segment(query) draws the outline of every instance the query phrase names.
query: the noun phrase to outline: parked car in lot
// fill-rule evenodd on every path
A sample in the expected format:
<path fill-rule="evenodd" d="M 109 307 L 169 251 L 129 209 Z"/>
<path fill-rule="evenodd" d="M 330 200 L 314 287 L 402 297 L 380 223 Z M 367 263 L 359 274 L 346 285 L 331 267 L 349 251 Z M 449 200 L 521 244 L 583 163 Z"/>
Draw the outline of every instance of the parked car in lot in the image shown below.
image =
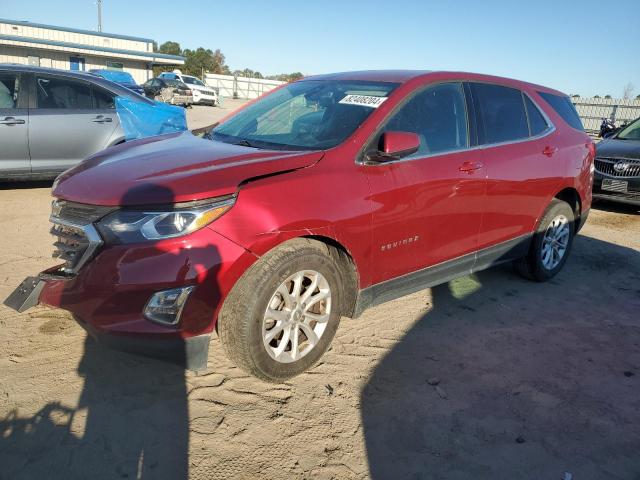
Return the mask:
<path fill-rule="evenodd" d="M 118 84 L 141 95 L 144 95 L 144 90 L 142 86 L 140 86 L 128 72 L 118 70 L 102 69 L 91 69 L 89 72 Z"/>
<path fill-rule="evenodd" d="M 166 80 L 178 80 L 186 84 L 191 89 L 193 97 L 193 104 L 208 104 L 216 107 L 219 103 L 218 94 L 216 90 L 206 84 L 196 77 L 182 74 L 179 70 L 173 72 L 164 72 L 159 75 L 159 78 Z"/>
<path fill-rule="evenodd" d="M 594 188 L 593 194 L 595 198 L 609 200 L 622 203 L 640 206 L 640 117 L 622 129 L 598 143 L 596 149 Z"/>
<path fill-rule="evenodd" d="M 192 90 L 185 84 L 178 80 L 165 79 L 157 78 L 153 78 L 144 83 L 143 87 L 146 97 L 161 102 L 168 103 L 172 105 L 180 105 L 186 107 L 190 106 L 193 102 Z"/>
<path fill-rule="evenodd" d="M 127 133 L 122 127 L 115 106 L 117 96 L 133 104 L 155 105 L 155 103 L 121 86 L 100 77 L 88 73 L 0 63 L 0 180 L 43 179 L 53 178 L 63 171 L 102 149 L 128 140 Z M 162 122 L 166 115 L 161 115 L 149 121 Z"/>
<path fill-rule="evenodd" d="M 26 280 L 5 302 L 21 311 L 38 302 L 70 311 L 95 338 L 117 348 L 176 358 L 195 370 L 205 367 L 210 337 L 215 329 L 228 355 L 242 368 L 267 381 L 282 381 L 311 367 L 328 349 L 342 316 L 357 317 L 367 307 L 512 260 L 521 274 L 539 282 L 555 277 L 567 260 L 574 236 L 586 220 L 591 204 L 594 149 L 566 95 L 545 87 L 492 76 L 448 72 L 374 71 L 315 76 L 281 87 L 236 113 L 200 139 L 187 132 L 131 142 L 98 154 L 60 177 L 54 185 L 52 219 L 58 254 L 65 263 Z"/>

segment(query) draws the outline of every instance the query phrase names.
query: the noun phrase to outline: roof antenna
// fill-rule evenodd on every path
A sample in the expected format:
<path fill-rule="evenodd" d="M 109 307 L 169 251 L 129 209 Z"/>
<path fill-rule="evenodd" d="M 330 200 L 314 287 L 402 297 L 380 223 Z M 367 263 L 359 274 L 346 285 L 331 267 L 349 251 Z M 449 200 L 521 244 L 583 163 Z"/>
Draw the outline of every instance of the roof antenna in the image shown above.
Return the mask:
<path fill-rule="evenodd" d="M 102 0 L 97 0 L 97 4 L 98 24 L 98 31 L 101 32 L 102 32 Z"/>

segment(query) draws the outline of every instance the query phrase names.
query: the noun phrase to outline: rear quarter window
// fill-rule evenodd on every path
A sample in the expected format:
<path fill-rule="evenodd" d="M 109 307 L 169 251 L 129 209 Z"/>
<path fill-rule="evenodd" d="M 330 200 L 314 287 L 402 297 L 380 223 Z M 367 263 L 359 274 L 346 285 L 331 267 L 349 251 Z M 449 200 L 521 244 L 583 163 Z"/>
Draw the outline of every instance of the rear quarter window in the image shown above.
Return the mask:
<path fill-rule="evenodd" d="M 570 101 L 569 97 L 543 92 L 538 92 L 539 95 L 554 109 L 556 113 L 562 117 L 565 122 L 569 124 L 573 128 L 584 132 L 584 127 L 573 104 Z"/>

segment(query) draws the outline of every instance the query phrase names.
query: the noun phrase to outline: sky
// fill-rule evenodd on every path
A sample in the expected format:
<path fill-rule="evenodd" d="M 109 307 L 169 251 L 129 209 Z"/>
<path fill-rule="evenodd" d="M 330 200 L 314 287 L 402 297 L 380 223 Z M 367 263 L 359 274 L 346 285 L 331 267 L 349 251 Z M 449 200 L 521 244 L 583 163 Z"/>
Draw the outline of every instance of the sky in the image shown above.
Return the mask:
<path fill-rule="evenodd" d="M 534 1 L 474 0 L 386 0 L 227 0 L 195 1 L 103 0 L 103 31 L 151 38 L 161 43 L 168 40 L 177 41 L 184 48 L 220 48 L 232 70 L 248 68 L 266 75 L 299 71 L 306 75 L 364 69 L 418 69 L 467 71 L 505 76 L 542 84 L 571 94 L 621 97 L 626 84 L 635 85 L 634 98 L 640 90 L 640 0 L 618 0 L 612 4 L 593 0 L 538 0 Z M 0 17 L 92 30 L 97 28 L 96 0 L 0 0 Z"/>

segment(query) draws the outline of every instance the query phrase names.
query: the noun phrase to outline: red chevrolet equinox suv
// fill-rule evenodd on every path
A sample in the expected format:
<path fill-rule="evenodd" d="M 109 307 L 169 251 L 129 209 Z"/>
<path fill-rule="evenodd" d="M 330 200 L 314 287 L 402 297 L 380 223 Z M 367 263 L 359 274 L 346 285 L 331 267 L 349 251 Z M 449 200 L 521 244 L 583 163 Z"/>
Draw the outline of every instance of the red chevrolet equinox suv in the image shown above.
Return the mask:
<path fill-rule="evenodd" d="M 587 218 L 591 202 L 594 149 L 567 97 L 558 91 L 524 82 L 483 75 L 454 72 L 368 71 L 315 76 L 283 86 L 243 108 L 200 137 L 184 132 L 143 139 L 108 148 L 61 175 L 54 184 L 51 220 L 56 253 L 65 263 L 24 281 L 5 303 L 21 311 L 37 303 L 69 310 L 93 338 L 116 348 L 172 358 L 195 370 L 206 367 L 211 334 L 216 331 L 229 357 L 245 370 L 267 381 L 282 381 L 311 367 L 329 347 L 342 316 L 356 318 L 365 308 L 511 260 L 520 273 L 542 282 L 556 275 L 567 260 L 574 236 Z"/>

